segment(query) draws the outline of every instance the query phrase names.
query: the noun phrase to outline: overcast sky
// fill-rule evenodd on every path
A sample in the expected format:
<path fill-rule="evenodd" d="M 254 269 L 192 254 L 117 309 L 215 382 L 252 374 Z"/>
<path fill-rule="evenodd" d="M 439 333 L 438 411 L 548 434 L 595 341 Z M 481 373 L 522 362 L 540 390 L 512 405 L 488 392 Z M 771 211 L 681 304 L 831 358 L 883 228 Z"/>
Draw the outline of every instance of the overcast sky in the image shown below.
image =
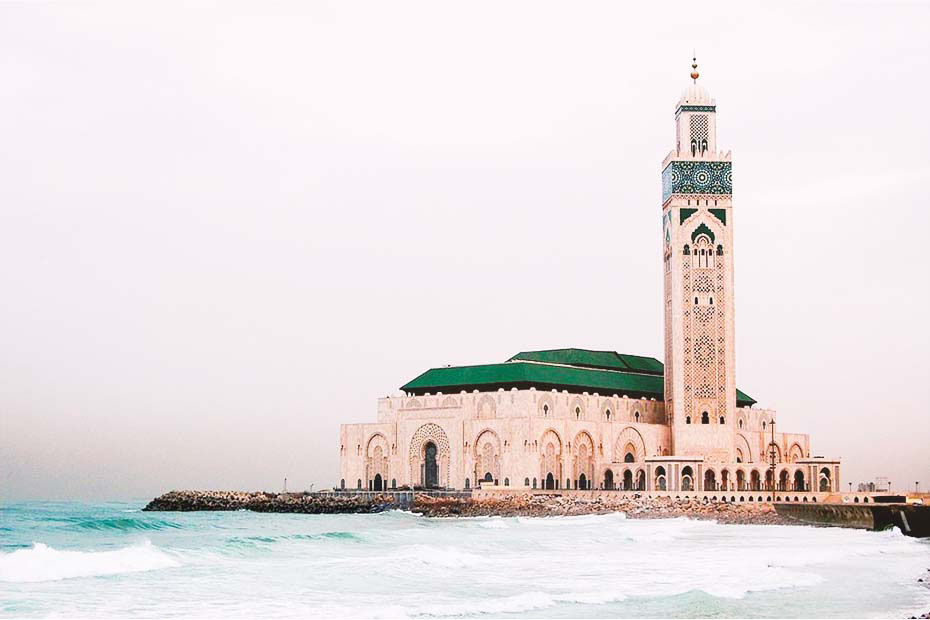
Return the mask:
<path fill-rule="evenodd" d="M 227 4 L 184 9 L 163 3 L 61 4 L 3 3 L 0 19 L 0 498 L 146 498 L 173 488 L 279 489 L 329 486 L 338 481 L 338 424 L 376 420 L 376 401 L 431 366 L 499 362 L 519 351 L 572 346 L 662 357 L 660 164 L 673 145 L 675 103 L 688 83 L 692 47 L 697 49 L 702 82 L 718 100 L 718 144 L 734 152 L 737 384 L 763 406 L 777 409 L 779 430 L 811 433 L 813 454 L 843 457 L 845 481 L 888 476 L 896 486 L 930 486 L 930 335 L 928 279 L 930 4 L 801 4 L 771 8 L 732 5 L 536 2 Z"/>

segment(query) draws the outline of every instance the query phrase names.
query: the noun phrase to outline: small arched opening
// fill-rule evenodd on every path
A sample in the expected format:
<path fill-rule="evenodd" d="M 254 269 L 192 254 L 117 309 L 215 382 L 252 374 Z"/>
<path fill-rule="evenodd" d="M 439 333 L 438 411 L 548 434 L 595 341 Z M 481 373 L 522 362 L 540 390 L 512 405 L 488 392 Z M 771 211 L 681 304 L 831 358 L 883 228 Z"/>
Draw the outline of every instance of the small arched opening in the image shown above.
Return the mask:
<path fill-rule="evenodd" d="M 657 490 L 662 491 L 667 491 L 666 470 L 661 465 L 655 469 L 654 477 L 655 475 L 654 485 Z"/>
<path fill-rule="evenodd" d="M 686 467 L 682 469 L 681 491 L 691 491 L 694 489 L 693 478 L 693 471 L 690 466 L 686 466 Z"/>

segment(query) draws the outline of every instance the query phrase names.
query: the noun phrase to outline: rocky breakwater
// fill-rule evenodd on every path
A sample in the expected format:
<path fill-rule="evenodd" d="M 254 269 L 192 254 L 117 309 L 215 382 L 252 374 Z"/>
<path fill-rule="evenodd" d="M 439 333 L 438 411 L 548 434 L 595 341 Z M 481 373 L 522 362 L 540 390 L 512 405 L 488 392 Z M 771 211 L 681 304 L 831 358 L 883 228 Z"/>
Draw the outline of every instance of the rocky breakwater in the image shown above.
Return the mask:
<path fill-rule="evenodd" d="M 394 497 L 390 495 L 352 495 L 317 493 L 282 493 L 219 491 L 171 491 L 154 499 L 143 508 L 144 511 L 225 511 L 246 510 L 271 513 L 338 514 L 353 513 L 371 513 L 396 508 Z"/>
<path fill-rule="evenodd" d="M 431 517 L 480 516 L 569 516 L 623 512 L 630 518 L 643 519 L 686 517 L 696 519 L 714 520 L 720 523 L 741 524 L 768 524 L 799 525 L 797 520 L 777 514 L 771 504 L 739 504 L 705 501 L 691 498 L 677 499 L 666 497 L 649 498 L 624 495 L 600 495 L 593 498 L 567 495 L 535 494 L 528 493 L 485 497 L 477 499 L 434 497 L 417 494 L 411 511 Z"/>

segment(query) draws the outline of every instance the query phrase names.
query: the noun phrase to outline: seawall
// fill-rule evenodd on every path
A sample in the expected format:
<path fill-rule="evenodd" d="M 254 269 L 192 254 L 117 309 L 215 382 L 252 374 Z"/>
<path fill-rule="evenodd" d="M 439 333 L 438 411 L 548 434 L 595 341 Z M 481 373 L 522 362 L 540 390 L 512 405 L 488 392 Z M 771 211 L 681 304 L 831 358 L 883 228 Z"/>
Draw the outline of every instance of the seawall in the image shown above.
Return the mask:
<path fill-rule="evenodd" d="M 930 537 L 930 506 L 907 504 L 796 504 L 775 503 L 775 509 L 778 514 L 810 524 L 865 529 L 878 531 L 897 526 L 905 535 L 917 537 Z"/>

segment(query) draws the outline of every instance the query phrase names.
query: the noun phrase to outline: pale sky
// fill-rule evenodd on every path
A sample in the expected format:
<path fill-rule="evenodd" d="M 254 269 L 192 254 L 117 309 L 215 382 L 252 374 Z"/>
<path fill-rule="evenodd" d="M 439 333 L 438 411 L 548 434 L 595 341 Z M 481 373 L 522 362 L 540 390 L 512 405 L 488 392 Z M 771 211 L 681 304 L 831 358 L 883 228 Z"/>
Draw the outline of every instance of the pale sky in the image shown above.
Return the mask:
<path fill-rule="evenodd" d="M 737 374 L 739 387 L 778 414 L 778 430 L 811 433 L 813 454 L 843 457 L 845 482 L 888 476 L 896 487 L 930 486 L 930 339 L 928 269 L 930 146 L 930 3 L 730 5 L 596 2 L 432 2 L 268 4 L 3 3 L 0 14 L 0 498 L 146 498 L 174 488 L 281 489 L 321 488 L 338 482 L 338 424 L 376 420 L 376 400 L 432 366 L 500 362 L 519 351 L 572 346 L 662 357 L 660 165 L 673 144 L 675 103 L 688 83 L 692 48 L 696 48 L 703 83 L 718 100 L 718 143 L 734 157 Z"/>

